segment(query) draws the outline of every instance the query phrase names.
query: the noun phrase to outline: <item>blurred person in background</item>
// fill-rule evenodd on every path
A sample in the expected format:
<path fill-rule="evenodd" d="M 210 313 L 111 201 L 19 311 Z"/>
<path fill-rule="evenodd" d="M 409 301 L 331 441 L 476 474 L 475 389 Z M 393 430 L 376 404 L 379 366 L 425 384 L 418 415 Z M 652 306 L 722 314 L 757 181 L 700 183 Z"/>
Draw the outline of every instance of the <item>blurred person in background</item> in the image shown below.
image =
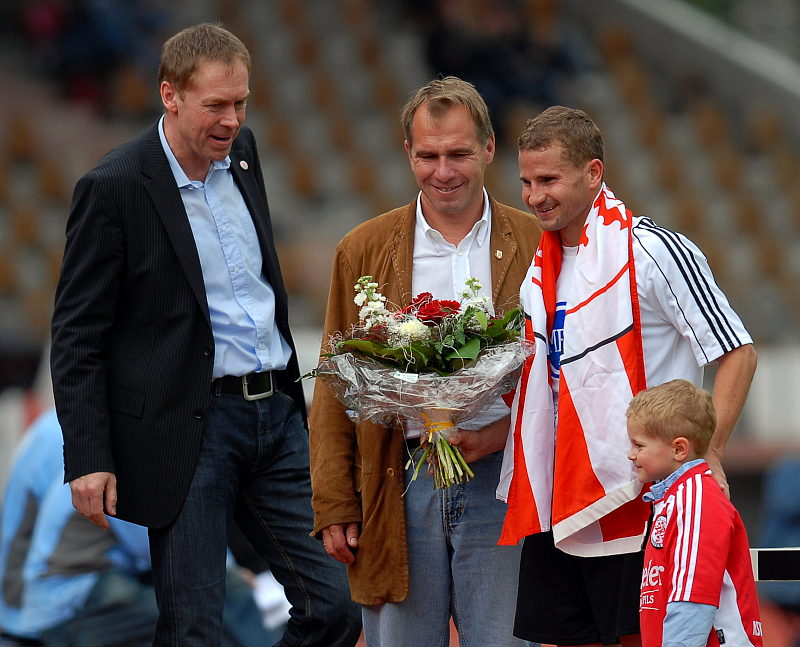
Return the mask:
<path fill-rule="evenodd" d="M 152 581 L 147 529 L 111 517 L 108 533 L 80 516 L 72 505 L 70 487 L 63 482 L 62 435 L 54 409 L 42 415 L 29 429 L 15 455 L 12 472 L 6 486 L 0 529 L 0 625 L 7 643 L 18 644 L 133 647 L 151 645 L 158 614 Z M 227 647 L 255 647 L 270 643 L 250 586 L 242 570 L 230 559 L 226 575 L 223 644 Z"/>
<path fill-rule="evenodd" d="M 36 632 L 24 632 L 22 620 L 22 605 L 24 589 L 23 567 L 32 545 L 35 524 L 43 501 L 55 478 L 63 472 L 62 438 L 55 411 L 51 409 L 40 416 L 25 433 L 14 452 L 8 478 L 5 482 L 2 515 L 0 519 L 0 627 L 4 633 L 20 638 L 37 638 Z"/>
<path fill-rule="evenodd" d="M 524 538 L 514 634 L 522 638 L 560 645 L 640 644 L 638 607 L 642 570 L 642 545 L 650 508 L 638 496 L 642 486 L 626 456 L 629 444 L 624 417 L 629 401 L 639 391 L 680 377 L 702 387 L 704 365 L 718 363 L 712 397 L 718 421 L 706 458 L 718 484 L 729 494 L 722 462 L 725 446 L 742 410 L 756 366 L 751 337 L 717 285 L 703 253 L 684 236 L 660 227 L 647 217 L 634 217 L 604 183 L 604 149 L 601 131 L 584 111 L 554 105 L 528 121 L 518 141 L 522 200 L 545 230 L 535 259 L 521 288 L 520 300 L 530 323 L 525 335 L 538 346 L 530 370 L 524 373 L 516 393 L 512 441 L 498 494 L 509 503 L 501 543 L 516 544 Z"/>
<path fill-rule="evenodd" d="M 125 86 L 125 75 L 133 71 L 143 82 L 153 63 L 154 42 L 170 22 L 174 9 L 166 3 L 137 0 L 9 0 L 11 21 L 24 37 L 30 58 L 41 72 L 49 76 L 64 97 L 91 109 L 101 116 L 149 117 L 157 111 L 157 105 L 152 101 L 132 112 L 120 111 L 120 88 Z"/>
<path fill-rule="evenodd" d="M 63 646 L 67 645 L 140 646 L 151 645 L 157 613 L 153 588 L 146 583 L 151 573 L 146 529 L 117 519 L 111 519 L 109 533 L 81 518 L 72 506 L 70 489 L 63 481 L 63 470 L 58 470 L 37 514 L 29 553 L 22 563 L 8 560 L 6 568 L 22 570 L 23 585 L 19 611 L 20 627 L 22 635 L 37 637 L 43 645 Z"/>
<path fill-rule="evenodd" d="M 764 547 L 800 547 L 800 456 L 792 455 L 780 459 L 768 468 L 764 478 L 762 501 L 762 522 L 759 546 Z M 780 612 L 779 617 L 783 622 L 786 632 L 792 636 L 794 647 L 800 647 L 800 582 L 760 582 L 758 588 L 761 598 Z"/>
<path fill-rule="evenodd" d="M 184 29 L 164 43 L 158 77 L 164 115 L 140 136 L 112 151 L 76 184 L 67 230 L 67 242 L 54 306 L 51 360 L 55 402 L 64 437 L 65 479 L 70 483 L 74 506 L 83 516 L 107 530 L 109 514 L 148 527 L 159 618 L 154 645 L 218 645 L 221 641 L 228 523 L 232 516 L 282 585 L 293 608 L 281 645 L 332 647 L 354 645 L 361 630 L 358 609 L 350 600 L 344 568 L 329 561 L 320 545 L 308 535 L 312 527 L 305 410 L 297 360 L 288 323 L 288 304 L 274 243 L 260 161 L 252 131 L 244 127 L 251 63 L 249 51 L 237 37 L 218 25 L 204 24 Z"/>
<path fill-rule="evenodd" d="M 444 489 L 434 489 L 431 479 L 412 480 L 413 466 L 404 469 L 405 460 L 419 443 L 422 427 L 412 421 L 388 428 L 369 422 L 354 424 L 326 385 L 316 382 L 310 420 L 311 456 L 315 531 L 329 555 L 348 565 L 352 597 L 361 604 L 366 641 L 370 647 L 408 647 L 446 644 L 451 614 L 463 644 L 500 647 L 524 644 L 511 636 L 519 549 L 496 546 L 506 507 L 494 496 L 509 425 L 509 409 L 501 399 L 470 421 L 463 421 L 451 442 L 459 443 L 467 462 L 478 452 L 482 458 L 471 463 L 475 479 Z M 495 154 L 495 139 L 486 104 L 473 85 L 453 76 L 429 82 L 414 94 L 402 111 L 406 153 L 420 192 L 412 202 L 370 220 L 348 233 L 335 249 L 323 340 L 358 323 L 358 312 L 351 295 L 359 277 L 371 274 L 389 303 L 398 308 L 409 304 L 413 295 L 428 291 L 437 299 L 458 299 L 467 278 L 476 277 L 498 314 L 516 306 L 519 287 L 541 233 L 532 216 L 493 200 L 485 188 L 485 173 Z"/>
<path fill-rule="evenodd" d="M 558 102 L 560 84 L 574 74 L 577 65 L 566 41 L 557 28 L 559 7 L 555 2 L 541 3 L 538 12 L 525 12 L 525 4 L 516 0 L 493 0 L 477 3 L 472 0 L 435 0 L 418 7 L 416 11 L 424 37 L 424 51 L 426 62 L 434 74 L 458 76 L 474 84 L 487 103 L 498 143 L 508 141 L 517 134 L 509 131 L 512 113 L 516 110 L 544 107 Z"/>

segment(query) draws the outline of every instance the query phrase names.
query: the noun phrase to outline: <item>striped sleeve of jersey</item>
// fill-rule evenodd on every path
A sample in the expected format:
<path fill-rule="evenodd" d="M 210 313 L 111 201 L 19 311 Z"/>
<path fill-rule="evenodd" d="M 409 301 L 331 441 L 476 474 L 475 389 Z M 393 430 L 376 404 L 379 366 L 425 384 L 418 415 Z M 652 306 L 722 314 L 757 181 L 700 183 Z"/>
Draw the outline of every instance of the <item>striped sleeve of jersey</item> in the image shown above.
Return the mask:
<path fill-rule="evenodd" d="M 673 552 L 667 602 L 692 602 L 719 606 L 721 586 L 725 574 L 731 539 L 734 534 L 734 519 L 728 508 L 713 503 L 714 492 L 705 490 L 716 482 L 703 479 L 698 471 L 678 487 L 674 504 L 674 543 L 670 547 Z"/>
<path fill-rule="evenodd" d="M 645 286 L 640 291 L 640 301 L 643 309 L 649 309 L 665 319 L 662 323 L 675 327 L 689 342 L 698 365 L 703 366 L 738 347 L 753 341 L 716 282 L 706 259 L 698 247 L 683 235 L 658 226 L 648 218 L 637 218 L 634 226 L 637 284 Z"/>

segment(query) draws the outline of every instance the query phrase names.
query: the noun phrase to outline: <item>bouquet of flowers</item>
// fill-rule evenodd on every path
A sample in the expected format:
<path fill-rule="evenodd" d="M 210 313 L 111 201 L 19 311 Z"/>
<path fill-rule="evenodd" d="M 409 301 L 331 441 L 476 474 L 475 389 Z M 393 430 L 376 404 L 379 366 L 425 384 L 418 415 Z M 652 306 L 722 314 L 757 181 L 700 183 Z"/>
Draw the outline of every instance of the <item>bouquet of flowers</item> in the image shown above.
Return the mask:
<path fill-rule="evenodd" d="M 354 303 L 359 307 L 359 323 L 346 335 L 339 334 L 330 339 L 330 350 L 312 374 L 324 380 L 346 407 L 352 420 L 389 424 L 398 417 L 420 420 L 425 428 L 420 445 L 411 460 L 422 454 L 411 478 L 416 479 L 422 465 L 428 463 L 437 489 L 464 482 L 474 475 L 458 449 L 446 440 L 458 422 L 474 417 L 499 396 L 514 388 L 524 361 L 533 351 L 533 345 L 520 338 L 522 315 L 517 307 L 500 316 L 492 315 L 489 298 L 478 294 L 481 287 L 475 278 L 468 279 L 461 301 L 434 299 L 430 293 L 419 294 L 406 308 L 390 311 L 371 276 L 363 276 L 356 282 Z"/>

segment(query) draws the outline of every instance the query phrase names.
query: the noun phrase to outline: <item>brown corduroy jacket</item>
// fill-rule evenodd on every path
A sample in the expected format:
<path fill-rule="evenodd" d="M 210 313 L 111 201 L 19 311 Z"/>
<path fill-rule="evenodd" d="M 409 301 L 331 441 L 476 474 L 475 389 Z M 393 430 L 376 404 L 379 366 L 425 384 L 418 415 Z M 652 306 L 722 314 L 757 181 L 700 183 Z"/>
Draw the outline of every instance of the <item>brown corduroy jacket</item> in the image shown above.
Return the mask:
<path fill-rule="evenodd" d="M 319 379 L 315 388 L 309 423 L 315 536 L 332 524 L 354 522 L 360 523 L 359 547 L 355 562 L 348 570 L 352 598 L 357 602 L 366 605 L 403 601 L 407 596 L 409 583 L 403 488 L 404 441 L 402 431 L 369 423 L 354 424 L 346 415 L 343 406 Z M 344 237 L 335 250 L 324 332 L 322 352 L 328 352 L 327 341 L 332 334 L 348 331 L 358 320 L 358 309 L 353 302 L 353 287 L 361 275 L 372 275 L 389 304 L 400 308 L 410 303 L 416 206 L 415 201 L 359 225 Z M 535 218 L 529 214 L 501 204 L 490 198 L 492 213 L 490 243 L 493 303 L 498 313 L 517 305 L 520 286 L 526 274 L 540 238 L 540 229 Z"/>

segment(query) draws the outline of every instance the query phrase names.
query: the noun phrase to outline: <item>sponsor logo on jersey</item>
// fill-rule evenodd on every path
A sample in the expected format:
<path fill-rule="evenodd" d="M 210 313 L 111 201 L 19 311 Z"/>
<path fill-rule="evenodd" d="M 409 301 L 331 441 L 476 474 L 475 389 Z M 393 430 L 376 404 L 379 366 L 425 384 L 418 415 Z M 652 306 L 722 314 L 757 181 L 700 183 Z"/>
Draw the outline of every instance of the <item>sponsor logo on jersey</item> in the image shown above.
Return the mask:
<path fill-rule="evenodd" d="M 640 601 L 640 610 L 657 610 L 659 607 L 655 606 L 656 594 L 660 589 L 662 582 L 662 574 L 666 568 L 662 565 L 653 565 L 652 559 L 643 569 L 641 584 Z"/>
<path fill-rule="evenodd" d="M 551 380 L 558 381 L 560 374 L 560 364 L 563 347 L 564 330 L 564 326 L 566 306 L 566 301 L 559 301 L 556 305 L 552 330 L 549 341 L 548 348 L 548 354 L 550 366 Z"/>
<path fill-rule="evenodd" d="M 655 604 L 655 597 L 654 593 L 650 591 L 640 593 L 640 609 L 647 609 L 656 610 L 658 608 L 651 606 Z"/>
<path fill-rule="evenodd" d="M 642 590 L 649 588 L 657 587 L 661 587 L 661 576 L 665 569 L 664 565 L 653 564 L 651 559 L 645 567 L 644 565 L 641 586 Z"/>
<path fill-rule="evenodd" d="M 664 545 L 664 538 L 667 526 L 667 519 L 666 514 L 661 514 L 655 518 L 650 535 L 650 541 L 653 547 L 657 549 L 662 549 Z"/>

